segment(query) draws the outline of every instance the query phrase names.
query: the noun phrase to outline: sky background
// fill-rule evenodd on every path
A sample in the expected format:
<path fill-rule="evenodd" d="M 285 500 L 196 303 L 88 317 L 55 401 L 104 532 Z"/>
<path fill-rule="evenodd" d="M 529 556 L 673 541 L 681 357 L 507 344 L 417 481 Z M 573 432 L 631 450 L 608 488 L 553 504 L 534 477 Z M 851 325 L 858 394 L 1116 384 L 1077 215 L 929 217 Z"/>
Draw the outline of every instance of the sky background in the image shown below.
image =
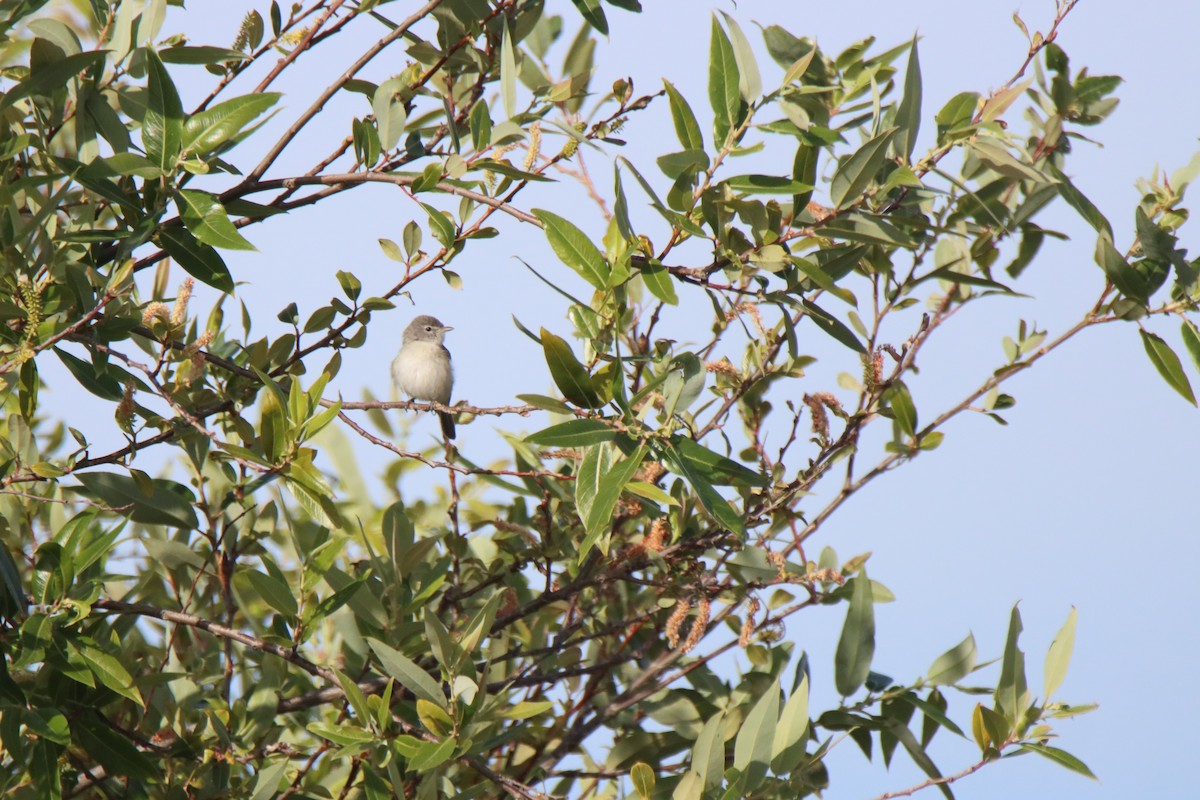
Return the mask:
<path fill-rule="evenodd" d="M 1200 414 L 1164 384 L 1146 358 L 1134 324 L 1094 328 L 1006 386 L 1018 401 L 1005 428 L 977 415 L 953 420 L 942 447 L 871 485 L 830 519 L 809 546 L 810 557 L 831 544 L 843 559 L 870 549 L 870 574 L 897 594 L 897 603 L 877 607 L 876 670 L 906 682 L 925 672 L 932 659 L 973 630 L 983 659 L 1000 656 L 1011 606 L 1020 601 L 1031 689 L 1038 694 L 1046 648 L 1073 605 L 1080 612 L 1075 659 L 1058 698 L 1074 703 L 1099 702 L 1099 712 L 1060 724 L 1061 744 L 1101 776 L 1098 785 L 1031 755 L 996 765 L 954 786 L 962 800 L 1020 797 L 1185 797 L 1200 699 L 1190 675 L 1200 649 L 1193 618 L 1199 605 L 1196 453 L 1200 451 Z M 598 48 L 596 88 L 628 74 L 640 93 L 656 91 L 665 76 L 705 115 L 710 7 L 735 15 L 758 51 L 766 87 L 780 80 L 753 23 L 780 24 L 835 54 L 854 41 L 875 34 L 879 53 L 920 33 L 925 117 L 917 152 L 933 143 L 932 115 L 959 90 L 986 92 L 1005 83 L 1023 60 L 1027 43 L 1010 18 L 1018 9 L 1031 30 L 1046 30 L 1054 13 L 1053 2 L 919 0 L 825 4 L 784 2 L 690 3 L 649 1 L 640 16 L 608 7 L 612 36 Z M 1079 144 L 1066 171 L 1112 220 L 1122 251 L 1131 241 L 1136 178 L 1185 166 L 1199 148 L 1200 108 L 1184 87 L 1200 72 L 1200 10 L 1185 2 L 1136 3 L 1083 0 L 1064 25 L 1059 40 L 1076 68 L 1124 76 L 1120 106 L 1106 124 L 1088 131 L 1104 148 Z M 417 312 L 403 307 L 377 322 L 364 349 L 348 351 L 332 390 L 356 400 L 364 390 L 389 397 L 388 364 L 412 313 L 432 313 L 456 329 L 448 338 L 458 372 L 455 396 L 481 406 L 512 403 L 516 394 L 553 389 L 539 350 L 515 329 L 510 316 L 568 335 L 564 304 L 521 267 L 514 255 L 546 267 L 572 289 L 574 276 L 554 263 L 539 231 L 501 218 L 502 237 L 470 246 L 452 268 L 464 278 L 461 292 L 432 275 L 412 289 Z M 304 315 L 340 293 L 332 273 L 346 268 L 363 280 L 365 294 L 380 293 L 400 280 L 399 266 L 382 255 L 377 238 L 399 239 L 406 221 L 424 216 L 394 188 L 373 185 L 247 230 L 259 253 L 226 255 L 261 336 L 283 333 L 273 315 L 294 299 Z M 1059 204 L 1042 224 L 1071 233 L 1072 242 L 1048 244 L 1017 287 L 1036 299 L 998 299 L 976 306 L 930 342 L 910 387 L 927 418 L 963 397 L 1002 362 L 1000 340 L 1024 317 L 1055 336 L 1091 306 L 1103 280 L 1092 258 L 1094 235 Z M 261 147 L 381 32 L 377 25 L 360 24 L 303 59 L 276 88 L 287 93 L 281 115 L 258 138 Z M 900 754 L 889 771 L 867 763 L 848 739 L 829 756 L 833 798 L 870 797 L 917 783 L 924 777 Z M 788 632 L 813 661 L 814 710 L 832 707 L 832 656 L 845 607 L 803 614 Z M 297 145 L 266 177 L 283 177 L 305 169 L 367 109 L 361 96 L 341 93 Z M 262 5 L 210 0 L 169 15 L 162 35 L 185 30 L 193 44 L 229 44 L 245 9 Z M 678 149 L 665 104 L 658 102 L 623 131 L 631 143 L 622 153 L 650 176 L 655 156 Z M 503 455 L 499 429 L 537 430 L 546 420 L 488 419 L 460 427 L 459 446 L 474 459 Z M 956 772 L 976 760 L 977 748 L 942 734 L 932 753 L 944 772 Z M 812 352 L 842 361 L 817 367 L 800 391 L 836 390 L 832 376 L 849 363 L 826 343 L 813 341 Z M 593 234 L 601 231 L 598 210 L 574 189 L 572 200 L 545 194 Z M 172 68 L 187 105 L 201 96 L 212 78 L 200 68 Z M 371 65 L 362 77 L 380 81 L 405 67 L 400 51 Z M 386 459 L 358 444 L 364 473 L 375 482 Z M 587 157 L 599 185 L 611 186 L 611 168 L 601 157 Z M 570 3 L 550 1 L 572 35 L 578 18 Z M 630 180 L 626 185 L 635 215 L 654 216 Z M 953 719 L 969 721 L 970 697 L 951 697 Z M 435 422 L 418 420 L 414 442 L 431 443 Z M 1194 223 L 1180 242 L 1194 253 L 1200 246 Z M 1177 345 L 1177 324 L 1150 326 Z M 252 145 L 237 163 L 247 169 L 257 151 Z M 96 428 L 111 427 L 106 406 Z M 411 3 L 387 6 L 394 18 Z M 997 667 L 979 680 L 994 685 Z"/>

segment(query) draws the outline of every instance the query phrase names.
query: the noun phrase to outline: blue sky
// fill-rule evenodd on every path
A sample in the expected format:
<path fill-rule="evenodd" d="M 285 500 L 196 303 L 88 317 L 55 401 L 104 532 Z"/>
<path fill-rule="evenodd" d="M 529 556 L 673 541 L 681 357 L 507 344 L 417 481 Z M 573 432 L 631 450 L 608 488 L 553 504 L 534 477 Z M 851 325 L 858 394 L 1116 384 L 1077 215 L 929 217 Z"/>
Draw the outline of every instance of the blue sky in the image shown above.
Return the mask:
<path fill-rule="evenodd" d="M 959 798 L 1182 796 L 1200 699 L 1188 674 L 1200 648 L 1192 619 L 1199 603 L 1195 462 L 1200 448 L 1200 416 L 1157 377 L 1132 325 L 1112 325 L 1088 332 L 1009 385 L 1018 402 L 1003 428 L 980 416 L 952 421 L 943 447 L 868 487 L 826 523 L 810 550 L 831 544 L 843 558 L 871 549 L 870 574 L 894 590 L 898 602 L 878 608 L 877 669 L 905 681 L 922 673 L 934 657 L 973 630 L 984 657 L 999 656 L 1011 606 L 1021 601 L 1031 685 L 1038 688 L 1045 649 L 1073 605 L 1080 611 L 1076 655 L 1060 697 L 1075 703 L 1100 702 L 1100 711 L 1060 725 L 1061 745 L 1087 762 L 1102 778 L 1097 785 L 1032 756 L 994 766 L 954 787 Z M 880 51 L 920 33 L 926 127 L 917 151 L 931 142 L 929 118 L 956 92 L 1000 87 L 1021 62 L 1026 44 L 1011 19 L 1013 2 L 930 0 L 893 2 L 686 4 L 650 1 L 641 16 L 610 9 L 611 42 L 600 46 L 595 87 L 630 74 L 641 92 L 656 90 L 669 77 L 700 112 L 706 105 L 708 7 L 732 13 L 760 48 L 753 22 L 781 24 L 796 34 L 815 37 L 827 53 L 874 34 Z M 1093 133 L 1105 147 L 1078 146 L 1067 172 L 1115 223 L 1119 248 L 1130 244 L 1137 177 L 1184 166 L 1200 147 L 1200 108 L 1182 87 L 1200 71 L 1200 53 L 1193 44 L 1200 13 L 1188 3 L 1138 4 L 1084 0 L 1065 23 L 1059 40 L 1075 66 L 1125 77 L 1119 109 Z M 413 289 L 417 308 L 457 328 L 448 338 L 459 373 L 455 396 L 479 405 L 509 404 L 518 393 L 552 388 L 542 360 L 510 322 L 514 312 L 527 325 L 568 333 L 562 305 L 512 257 L 551 264 L 540 233 L 503 219 L 502 237 L 471 246 L 456 264 L 465 286 L 457 292 L 434 276 Z M 274 330 L 274 313 L 295 298 L 304 314 L 338 293 L 333 271 L 351 269 L 371 294 L 393 285 L 400 275 L 375 242 L 381 236 L 398 240 L 415 207 L 390 187 L 364 187 L 325 204 L 246 231 L 260 251 L 227 258 L 263 333 Z M 1073 235 L 1072 241 L 1047 247 L 1018 287 L 1036 299 L 999 301 L 964 316 L 926 351 L 913 392 L 933 413 L 963 396 L 1001 362 L 1000 340 L 1022 316 L 1055 334 L 1080 316 L 1102 285 L 1089 231 L 1058 208 L 1048 222 Z M 388 366 L 411 312 L 404 308 L 378 323 L 366 348 L 348 352 L 334 389 L 355 400 L 364 389 L 388 397 Z M 322 77 L 340 72 L 375 31 L 364 27 L 299 62 L 297 73 L 279 86 L 288 94 L 278 124 L 285 124 L 307 105 Z M 923 777 L 898 757 L 890 774 L 865 762 L 847 741 L 830 756 L 834 797 L 868 797 L 916 783 Z M 840 607 L 799 619 L 789 632 L 814 662 L 815 709 L 830 705 L 832 654 L 844 610 Z M 191 11 L 169 15 L 164 34 L 186 29 L 194 44 L 228 44 L 245 4 L 193 2 Z M 282 160 L 268 177 L 288 175 L 349 130 L 349 114 L 366 114 L 359 97 L 342 95 L 321 116 L 302 160 Z M 652 173 L 652 157 L 678 148 L 663 107 L 630 124 L 626 156 Z M 460 429 L 460 446 L 474 457 L 502 454 L 498 429 L 514 423 L 481 420 Z M 946 742 L 934 753 L 944 771 L 954 772 L 975 760 L 975 745 Z M 197 99 L 211 77 L 198 69 L 173 70 L 186 98 Z M 1030 29 L 1045 29 L 1054 13 L 1052 1 L 1018 6 Z M 382 79 L 404 67 L 399 55 L 372 65 L 365 77 Z M 598 232 L 599 216 L 580 194 L 576 223 Z M 594 156 L 587 161 L 600 185 L 610 185 L 611 168 Z M 568 2 L 551 2 L 573 33 L 576 15 Z M 1195 225 L 1184 229 L 1182 245 L 1200 249 Z M 416 441 L 429 441 L 436 424 L 421 419 Z M 965 720 L 973 701 L 955 697 L 956 719 Z M 370 475 L 384 460 L 364 451 L 363 469 Z M 807 391 L 832 389 L 818 369 Z M 1177 342 L 1177 325 L 1154 329 Z"/>

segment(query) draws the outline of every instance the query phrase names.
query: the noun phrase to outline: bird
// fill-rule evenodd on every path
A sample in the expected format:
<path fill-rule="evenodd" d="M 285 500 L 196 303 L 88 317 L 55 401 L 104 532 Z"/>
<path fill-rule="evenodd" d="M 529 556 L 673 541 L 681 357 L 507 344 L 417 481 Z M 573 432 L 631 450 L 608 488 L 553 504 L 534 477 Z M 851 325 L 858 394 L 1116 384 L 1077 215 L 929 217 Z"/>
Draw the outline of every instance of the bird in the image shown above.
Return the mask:
<path fill-rule="evenodd" d="M 454 376 L 450 352 L 443 344 L 445 334 L 454 329 L 441 323 L 437 318 L 427 315 L 419 315 L 412 320 L 403 333 L 401 349 L 391 364 L 391 373 L 395 390 L 415 400 L 430 401 L 446 405 L 450 402 Z M 446 439 L 454 439 L 456 434 L 454 420 L 448 412 L 437 411 L 442 431 Z"/>

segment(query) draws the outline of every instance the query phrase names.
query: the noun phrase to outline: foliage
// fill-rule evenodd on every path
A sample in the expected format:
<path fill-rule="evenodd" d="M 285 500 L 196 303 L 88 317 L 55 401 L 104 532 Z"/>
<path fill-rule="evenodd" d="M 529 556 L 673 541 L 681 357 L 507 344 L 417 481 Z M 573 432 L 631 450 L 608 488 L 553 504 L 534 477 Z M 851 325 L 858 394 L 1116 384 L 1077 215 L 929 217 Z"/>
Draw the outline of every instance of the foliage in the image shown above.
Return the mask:
<path fill-rule="evenodd" d="M 804 547 L 828 518 L 870 481 L 938 447 L 949 421 L 968 411 L 1003 420 L 1006 380 L 1093 326 L 1131 320 L 1166 383 L 1195 405 L 1187 370 L 1160 325 L 1175 317 L 1191 359 L 1200 362 L 1195 313 L 1200 267 L 1175 244 L 1188 175 L 1148 183 L 1129 230 L 1116 229 L 1066 176 L 1067 156 L 1113 110 L 1119 78 L 1074 69 L 1056 41 L 1068 1 L 1000 90 L 956 95 L 925 117 L 917 41 L 875 54 L 868 39 L 835 56 L 774 25 L 763 31 L 770 72 L 734 17 L 712 19 L 707 116 L 672 84 L 641 96 L 628 81 L 593 87 L 594 33 L 608 34 L 608 13 L 639 11 L 637 0 L 578 0 L 554 13 L 539 1 L 434 0 L 415 10 L 322 1 L 250 12 L 229 48 L 162 36 L 166 2 L 91 2 L 75 17 L 31 0 L 6 5 L 0 137 L 2 279 L 0 361 L 6 417 L 0 442 L 0 666 L 0 785 L 8 796 L 317 797 L 568 796 L 633 790 L 640 798 L 803 797 L 830 784 L 823 757 L 842 736 L 889 763 L 899 747 L 922 770 L 939 790 L 1003 756 L 1033 752 L 1089 776 L 1086 765 L 1049 743 L 1056 720 L 1088 709 L 1056 701 L 1074 643 L 1074 612 L 1048 651 L 1042 691 L 1028 685 L 1015 608 L 996 686 L 983 687 L 972 636 L 934 660 L 926 675 L 896 680 L 873 671 L 876 603 L 892 599 L 861 556 L 842 561 L 828 545 L 813 560 Z M 461 416 L 533 416 L 538 432 L 509 438 L 507 463 L 480 466 L 466 452 L 402 450 L 381 410 L 430 404 L 328 400 L 344 349 L 361 347 L 372 329 L 403 327 L 393 300 L 449 265 L 496 233 L 496 214 L 541 229 L 565 271 L 541 277 L 561 290 L 571 331 L 546 318 L 525 332 L 540 346 L 559 396 L 523 395 L 519 407 L 453 407 Z M 411 217 L 400 242 L 380 242 L 404 277 L 391 287 L 337 272 L 341 295 L 303 318 L 293 302 L 273 322 L 226 319 L 238 289 L 221 251 L 252 248 L 255 227 L 373 181 L 394 185 Z M 960 403 L 933 413 L 906 384 L 926 343 L 982 298 L 1012 295 L 1048 236 L 1038 214 L 1059 197 L 1096 230 L 1097 302 L 1055 339 L 1022 320 L 1004 344 L 1007 360 Z M 352 30 L 376 39 L 265 143 L 262 127 L 280 107 L 275 79 L 328 39 Z M 810 709 L 810 665 L 784 627 L 807 608 L 846 605 L 833 671 L 837 707 Z M 57 359 L 75 385 L 110 404 L 124 445 L 106 453 L 41 402 L 42 371 Z M 425 498 L 370 498 L 348 454 L 346 432 L 392 456 L 390 477 L 424 468 L 447 486 Z M 290 175 L 276 166 L 336 94 L 362 96 L 311 169 Z M 535 194 L 548 206 L 572 175 L 598 196 L 581 159 L 612 161 L 613 188 L 590 221 L 525 204 Z M 850 405 L 805 378 L 813 336 L 839 346 Z M 927 751 L 936 733 L 975 739 L 979 761 L 946 774 Z M 668 305 L 710 322 L 708 340 L 688 349 L 659 318 Z M 375 55 L 403 51 L 408 65 L 378 85 L 357 76 Z M 204 320 L 171 265 L 224 294 Z M 187 109 L 175 84 L 182 69 L 210 72 L 211 92 Z M 667 105 L 679 148 L 636 124 L 644 108 Z M 656 141 L 659 172 L 621 156 L 622 134 Z M 734 159 L 761 151 L 786 152 L 786 170 L 740 172 Z M 981 698 L 960 723 L 951 718 L 950 687 Z M 892 430 L 882 454 L 859 441 L 874 422 Z M 638 216 L 631 193 L 644 193 L 655 215 Z M 933 148 L 917 152 L 919 130 L 937 129 Z M 809 498 L 823 480 L 832 485 L 822 507 Z M 604 217 L 600 241 L 583 230 Z M 593 293 L 571 295 L 576 275 Z M 243 143 L 265 148 L 255 164 Z"/>

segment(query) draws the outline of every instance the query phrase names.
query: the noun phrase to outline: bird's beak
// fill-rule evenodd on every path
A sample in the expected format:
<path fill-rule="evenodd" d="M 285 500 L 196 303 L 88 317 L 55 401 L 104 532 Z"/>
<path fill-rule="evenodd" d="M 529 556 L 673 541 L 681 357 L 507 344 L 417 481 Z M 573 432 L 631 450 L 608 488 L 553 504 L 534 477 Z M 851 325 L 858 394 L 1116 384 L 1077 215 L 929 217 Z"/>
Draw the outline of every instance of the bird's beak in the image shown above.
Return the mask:
<path fill-rule="evenodd" d="M 442 326 L 441 331 L 446 332 L 454 330 L 455 329 L 451 326 Z"/>

